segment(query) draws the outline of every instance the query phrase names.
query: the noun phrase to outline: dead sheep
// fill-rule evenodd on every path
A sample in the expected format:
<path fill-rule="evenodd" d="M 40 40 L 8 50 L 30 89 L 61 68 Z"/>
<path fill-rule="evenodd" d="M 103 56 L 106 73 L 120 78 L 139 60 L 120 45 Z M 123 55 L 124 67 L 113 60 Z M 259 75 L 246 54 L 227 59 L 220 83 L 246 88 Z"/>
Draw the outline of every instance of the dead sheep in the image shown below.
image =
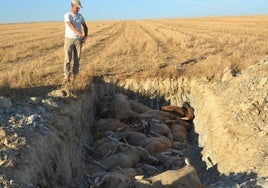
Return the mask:
<path fill-rule="evenodd" d="M 127 131 L 129 132 L 123 132 L 122 134 L 125 138 L 128 144 L 136 146 L 141 146 L 145 148 L 150 154 L 154 155 L 162 152 L 167 150 L 168 149 L 172 148 L 173 143 L 172 140 L 169 139 L 163 136 L 153 137 L 148 137 L 144 134 L 143 133 L 135 132 Z"/>
<path fill-rule="evenodd" d="M 127 143 L 134 146 L 142 146 L 142 144 L 143 140 L 147 139 L 147 137 L 144 133 L 131 131 L 124 131 L 123 133 L 122 131 L 122 136 L 126 139 Z"/>
<path fill-rule="evenodd" d="M 139 114 L 133 111 L 130 107 L 130 102 L 127 96 L 123 94 L 119 93 L 109 97 L 105 97 L 97 102 L 96 106 L 96 110 L 97 114 L 100 118 L 114 118 L 121 121 L 122 120 L 128 119 L 135 118 L 139 117 Z"/>
<path fill-rule="evenodd" d="M 166 152 L 158 154 L 154 157 L 159 160 L 160 166 L 159 164 L 159 169 L 161 169 L 161 171 L 169 170 L 173 169 L 182 168 L 184 165 L 184 158 L 178 155 L 173 155 Z"/>
<path fill-rule="evenodd" d="M 148 122 L 148 133 L 154 135 L 158 136 L 159 135 L 165 136 L 166 137 L 170 139 L 171 140 L 173 140 L 173 136 L 171 132 L 171 130 L 163 121 L 155 119 L 152 119 L 146 122 Z"/>
<path fill-rule="evenodd" d="M 155 155 L 162 152 L 166 151 L 168 149 L 172 148 L 173 142 L 169 139 L 163 136 L 158 136 L 160 137 L 150 137 L 146 139 L 141 142 L 142 145 L 150 154 Z"/>
<path fill-rule="evenodd" d="M 122 120 L 126 120 L 134 118 L 140 118 L 140 114 L 137 113 L 133 111 L 130 107 L 130 105 L 129 100 L 127 96 L 123 94 L 116 94 L 110 98 L 109 111 L 110 115 L 114 118 L 121 121 Z"/>
<path fill-rule="evenodd" d="M 204 187 L 201 183 L 199 178 L 196 172 L 195 168 L 190 165 L 188 165 L 180 169 L 173 170 L 169 170 L 155 176 L 149 178 L 143 179 L 139 179 L 135 177 L 136 180 L 132 182 L 130 186 L 133 188 L 158 188 L 169 187 L 174 188 L 172 187 L 181 188 L 204 188 Z"/>
<path fill-rule="evenodd" d="M 131 100 L 129 101 L 130 103 L 130 107 L 133 111 L 138 113 L 140 114 L 153 110 L 153 109 L 142 104 Z"/>
<path fill-rule="evenodd" d="M 182 107 L 176 106 L 162 106 L 161 109 L 162 111 L 171 112 L 178 116 L 184 118 L 182 119 L 190 121 L 194 120 L 195 116 L 194 113 L 194 109 L 188 104 L 190 103 L 184 102 Z"/>
<path fill-rule="evenodd" d="M 150 177 L 157 174 L 161 173 L 161 171 L 157 168 L 155 166 L 144 163 L 141 163 L 137 165 L 136 168 L 135 168 L 138 173 L 138 174 L 142 174 L 145 178 Z"/>
<path fill-rule="evenodd" d="M 150 164 L 154 164 L 158 163 L 158 160 L 151 155 L 149 153 L 147 150 L 139 146 L 129 146 L 131 145 L 124 147 L 123 146 L 119 146 L 119 152 L 115 154 L 111 155 L 106 158 L 103 159 L 99 162 L 106 168 L 104 169 L 109 170 L 115 167 L 127 168 L 128 167 L 133 167 L 137 164 L 141 162 L 145 162 Z"/>
<path fill-rule="evenodd" d="M 155 188 L 165 187 L 167 185 L 172 185 L 171 187 L 190 188 L 204 188 L 204 187 L 201 183 L 199 178 L 194 167 L 189 165 L 188 167 L 188 165 L 184 167 L 176 170 L 169 170 L 162 173 L 156 176 L 149 178 L 149 179 L 152 183 L 152 187 Z"/>
<path fill-rule="evenodd" d="M 113 169 L 102 177 L 101 178 L 98 182 L 94 183 L 93 187 L 96 188 L 112 188 L 116 187 L 117 188 L 124 188 L 128 187 L 129 182 L 134 178 L 137 174 L 136 170 L 132 168 L 127 168 L 123 169 L 119 167 Z"/>
<path fill-rule="evenodd" d="M 173 145 L 172 148 L 178 150 L 183 150 L 187 148 L 188 144 L 184 142 L 177 141 L 173 141 Z"/>
<path fill-rule="evenodd" d="M 105 157 L 106 156 L 110 155 L 117 152 L 119 145 L 123 144 L 118 141 L 112 140 L 109 138 L 103 138 L 101 139 L 96 141 L 94 145 L 94 152 L 93 157 L 97 159 L 101 159 Z"/>
<path fill-rule="evenodd" d="M 162 111 L 160 110 L 152 110 L 141 114 L 141 117 L 144 118 L 149 118 L 161 120 L 166 121 L 170 120 L 174 120 L 178 118 L 177 116 L 171 113 Z"/>
<path fill-rule="evenodd" d="M 178 141 L 187 142 L 188 140 L 188 133 L 187 129 L 183 126 L 178 124 L 175 124 L 171 125 L 171 130 L 173 137 L 173 141 Z"/>
<path fill-rule="evenodd" d="M 126 129 L 129 126 L 115 119 L 110 118 L 108 119 L 101 119 L 95 123 L 94 128 L 94 137 L 95 139 L 99 139 L 103 137 L 103 134 L 107 131 L 111 131 L 115 132 Z"/>
<path fill-rule="evenodd" d="M 186 121 L 179 118 L 174 119 L 176 120 L 169 120 L 165 121 L 166 124 L 170 126 L 174 124 L 178 124 L 186 128 L 188 132 L 189 131 L 192 129 L 193 125 L 193 123 L 191 122 Z"/>

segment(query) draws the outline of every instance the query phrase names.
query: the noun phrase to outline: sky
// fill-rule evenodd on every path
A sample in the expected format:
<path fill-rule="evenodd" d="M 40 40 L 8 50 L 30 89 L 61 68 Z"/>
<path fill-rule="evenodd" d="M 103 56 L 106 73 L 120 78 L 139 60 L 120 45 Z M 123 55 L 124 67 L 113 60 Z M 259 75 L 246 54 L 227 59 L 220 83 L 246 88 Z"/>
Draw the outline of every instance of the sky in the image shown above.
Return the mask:
<path fill-rule="evenodd" d="M 226 16 L 249 15 L 264 14 L 268 14 L 268 0 L 113 0 L 80 0 L 83 7 L 80 11 L 87 21 L 112 20 L 128 20 L 143 19 L 168 18 L 203 17 Z M 2 2 L 1 1 L 0 23 L 40 22 L 47 21 L 63 21 L 63 15 L 70 10 L 70 4 L 71 0 L 7 0 Z"/>

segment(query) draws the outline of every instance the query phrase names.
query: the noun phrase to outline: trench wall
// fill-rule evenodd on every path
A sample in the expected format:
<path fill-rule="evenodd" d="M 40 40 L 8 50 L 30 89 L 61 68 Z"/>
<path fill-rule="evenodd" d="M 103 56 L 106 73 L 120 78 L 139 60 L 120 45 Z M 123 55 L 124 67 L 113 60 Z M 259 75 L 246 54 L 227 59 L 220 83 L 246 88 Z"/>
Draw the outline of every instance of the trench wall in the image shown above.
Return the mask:
<path fill-rule="evenodd" d="M 76 187 L 75 182 L 84 182 L 78 178 L 83 178 L 83 166 L 85 166 L 85 158 L 88 154 L 86 148 L 93 142 L 90 131 L 93 123 L 95 122 L 94 107 L 95 94 L 94 89 L 91 89 L 86 91 L 79 99 L 65 99 L 61 97 L 47 97 L 53 100 L 54 107 L 50 110 L 54 113 L 49 124 L 49 130 L 47 134 L 43 135 L 31 135 L 32 139 L 27 141 L 31 144 L 26 147 L 25 154 L 12 173 L 17 184 L 23 187 L 56 187 L 60 186 L 65 187 Z"/>

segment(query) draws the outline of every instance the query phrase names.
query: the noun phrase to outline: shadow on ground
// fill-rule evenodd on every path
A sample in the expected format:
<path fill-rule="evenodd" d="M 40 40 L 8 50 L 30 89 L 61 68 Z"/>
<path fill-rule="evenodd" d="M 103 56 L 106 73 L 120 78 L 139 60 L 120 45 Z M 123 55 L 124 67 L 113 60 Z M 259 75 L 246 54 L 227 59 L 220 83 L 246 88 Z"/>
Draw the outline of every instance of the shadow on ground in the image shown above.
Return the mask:
<path fill-rule="evenodd" d="M 60 88 L 62 86 L 60 85 L 51 85 L 47 86 L 40 86 L 29 88 L 16 89 L 8 87 L 4 87 L 0 88 L 0 96 L 3 96 L 17 99 L 25 97 L 32 97 L 30 96 L 40 97 L 44 96 L 48 93 L 52 91 Z"/>

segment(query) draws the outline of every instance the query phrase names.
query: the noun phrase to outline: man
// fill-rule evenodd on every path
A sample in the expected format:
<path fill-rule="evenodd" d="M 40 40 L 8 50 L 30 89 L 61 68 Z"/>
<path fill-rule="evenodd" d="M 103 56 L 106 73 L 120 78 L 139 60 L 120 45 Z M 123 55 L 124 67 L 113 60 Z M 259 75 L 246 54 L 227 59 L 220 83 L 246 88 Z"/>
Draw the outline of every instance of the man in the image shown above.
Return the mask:
<path fill-rule="evenodd" d="M 71 81 L 71 77 L 73 74 L 73 81 L 72 79 L 73 82 L 75 78 L 79 71 L 79 64 L 81 53 L 82 47 L 82 43 L 86 41 L 87 40 L 88 30 L 84 17 L 79 13 L 80 9 L 82 6 L 79 0 L 72 0 L 71 5 L 71 10 L 64 15 L 65 25 L 65 35 L 64 52 L 65 56 L 64 63 L 64 84 Z M 73 63 L 72 72 L 71 69 L 71 62 L 73 58 Z M 82 29 L 83 26 L 83 31 Z"/>

